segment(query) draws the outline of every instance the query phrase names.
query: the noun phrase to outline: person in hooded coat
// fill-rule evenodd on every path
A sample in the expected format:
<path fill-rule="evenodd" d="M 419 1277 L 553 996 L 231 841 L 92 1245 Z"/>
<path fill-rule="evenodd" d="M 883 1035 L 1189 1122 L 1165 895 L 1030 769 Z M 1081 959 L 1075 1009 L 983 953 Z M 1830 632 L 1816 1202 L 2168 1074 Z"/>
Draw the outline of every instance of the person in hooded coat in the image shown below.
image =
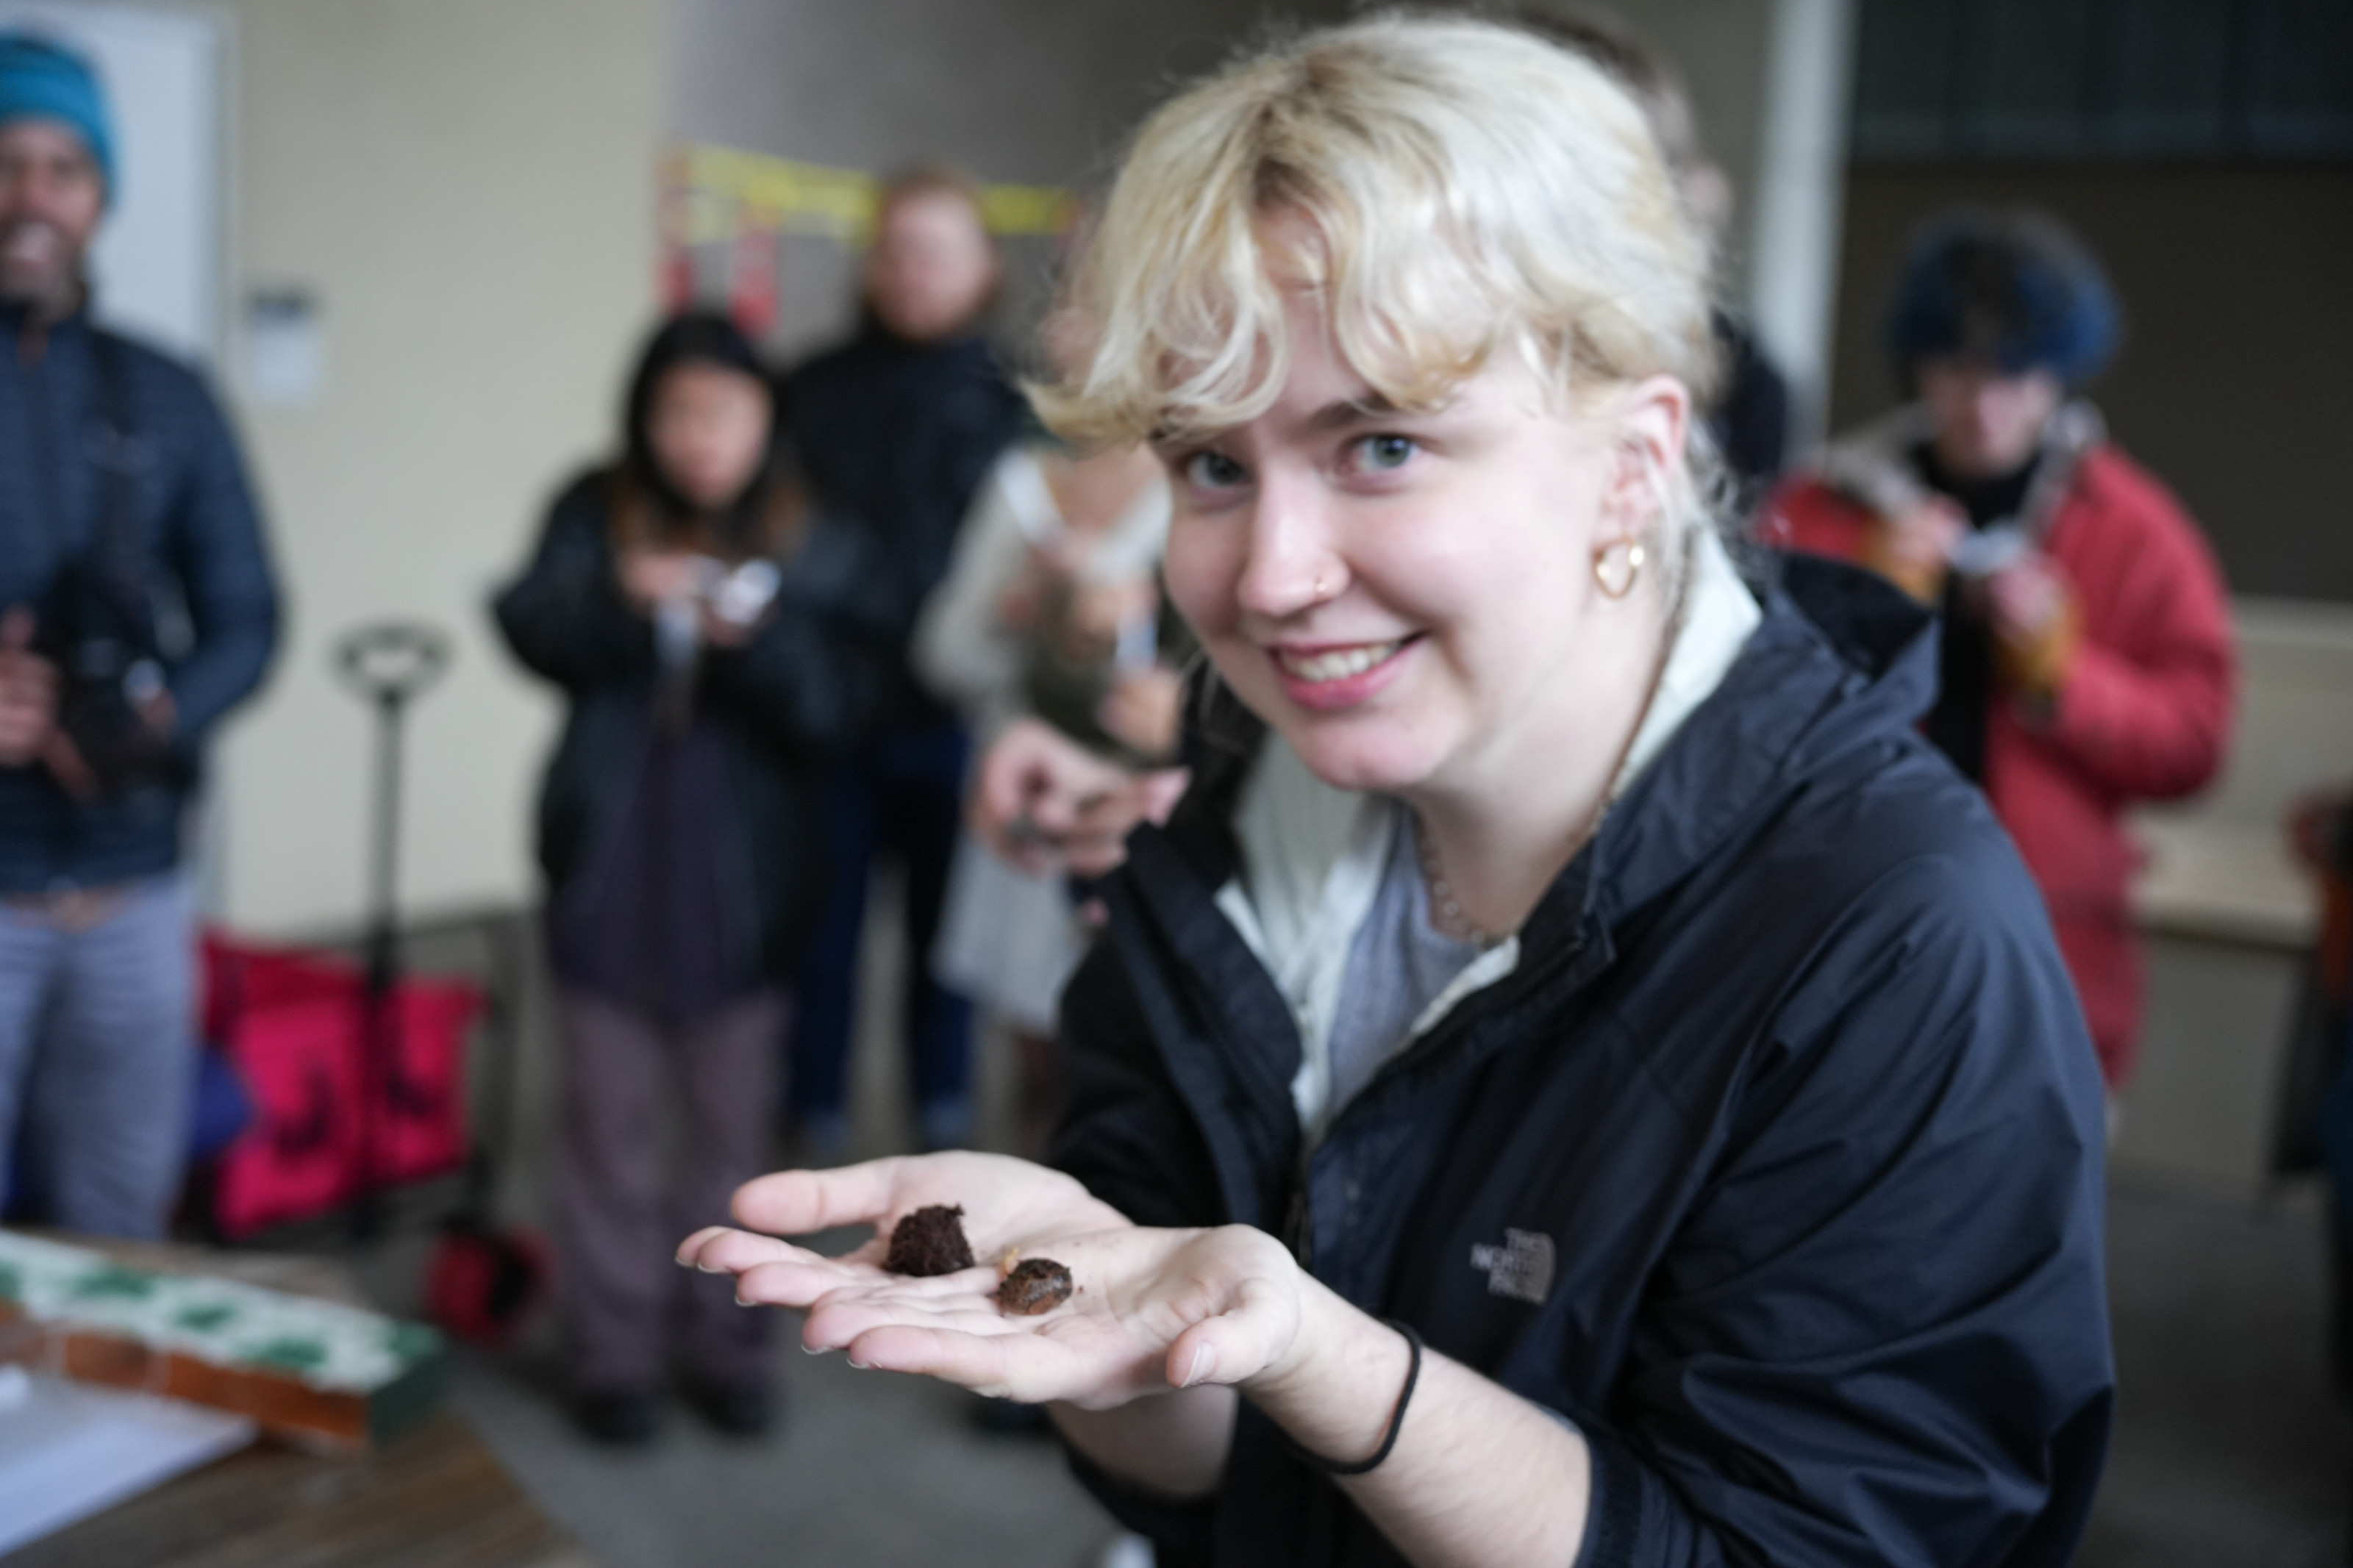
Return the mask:
<path fill-rule="evenodd" d="M 1811 470 L 1788 483 L 1767 505 L 1765 536 L 1788 548 L 1863 562 L 1941 615 L 1942 686 L 1924 728 L 1963 773 L 1984 788 L 2045 897 L 2112 1092 L 2128 1081 L 2139 1045 L 2145 963 L 2128 895 L 2140 856 L 2124 820 L 2131 805 L 2192 795 L 2221 768 L 2232 720 L 2236 660 L 2227 593 L 2207 542 L 2175 497 L 2116 444 L 2079 388 L 2103 367 L 2116 342 L 2116 303 L 2090 253 L 2042 214 L 1959 211 L 1930 222 L 1913 244 L 1888 323 L 1888 348 L 1915 401 L 1833 442 Z"/>
<path fill-rule="evenodd" d="M 1934 692 L 1934 618 L 1884 582 L 1839 563 L 1736 563 L 1693 465 L 1693 412 L 1713 370 L 1707 258 L 1639 109 L 1603 71 L 1522 31 L 1467 19 L 1377 17 L 1281 44 L 1180 95 L 1139 132 L 1071 289 L 1092 354 L 1039 398 L 1048 421 L 1079 441 L 1152 437 L 1176 486 L 1164 576 L 1218 679 L 1187 795 L 1165 826 L 1138 826 L 1103 891 L 1109 920 L 1061 1008 L 1070 1093 L 1050 1165 L 959 1152 L 767 1176 L 736 1194 L 738 1224 L 688 1237 L 681 1259 L 734 1274 L 744 1300 L 807 1309 L 804 1346 L 1047 1405 L 1083 1479 L 1174 1564 L 2048 1565 L 2072 1560 L 2106 1454 L 2115 1386 L 2102 1273 L 2102 1095 L 2089 1043 L 2037 891 L 1984 800 L 1914 728 Z M 955 1205 L 977 1266 L 926 1279 L 887 1273 L 883 1240 L 906 1215 Z M 776 1238 L 859 1222 L 878 1227 L 870 1247 L 828 1258 Z"/>

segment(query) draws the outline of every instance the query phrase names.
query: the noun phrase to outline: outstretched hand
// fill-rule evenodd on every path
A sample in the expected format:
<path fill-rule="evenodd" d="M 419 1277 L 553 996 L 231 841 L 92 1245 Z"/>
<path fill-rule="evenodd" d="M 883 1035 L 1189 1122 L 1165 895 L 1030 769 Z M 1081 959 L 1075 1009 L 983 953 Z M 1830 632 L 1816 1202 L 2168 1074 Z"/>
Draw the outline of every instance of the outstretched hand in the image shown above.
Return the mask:
<path fill-rule="evenodd" d="M 877 1225 L 876 1240 L 842 1258 L 828 1258 L 770 1237 L 719 1227 L 698 1233 L 681 1248 L 680 1262 L 737 1275 L 739 1300 L 808 1310 L 802 1342 L 812 1351 L 845 1350 L 857 1365 L 922 1373 L 1002 1397 L 1108 1409 L 1148 1394 L 1203 1384 L 1237 1384 L 1280 1366 L 1296 1348 L 1301 1310 L 1300 1274 L 1289 1252 L 1271 1237 L 1244 1226 L 1186 1231 L 1134 1227 L 1069 1178 L 1020 1161 L 976 1154 L 947 1154 L 765 1177 L 738 1191 L 736 1215 L 757 1229 L 795 1234 L 853 1222 Z M 979 1265 L 954 1274 L 922 1279 L 889 1275 L 880 1268 L 890 1227 L 903 1215 L 935 1203 L 960 1204 Z M 1068 1301 L 1037 1317 L 1009 1315 L 997 1306 L 997 1262 L 1008 1249 L 1062 1263 L 1077 1286 Z"/>

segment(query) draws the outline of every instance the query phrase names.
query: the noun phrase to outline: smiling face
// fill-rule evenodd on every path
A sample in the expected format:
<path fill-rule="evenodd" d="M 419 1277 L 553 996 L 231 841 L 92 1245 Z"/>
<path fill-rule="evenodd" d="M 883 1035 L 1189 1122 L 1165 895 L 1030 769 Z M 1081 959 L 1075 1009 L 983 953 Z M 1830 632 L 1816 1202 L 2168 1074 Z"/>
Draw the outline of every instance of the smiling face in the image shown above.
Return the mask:
<path fill-rule="evenodd" d="M 105 184 L 99 167 L 79 133 L 61 121 L 31 116 L 0 123 L 0 301 L 30 305 L 45 314 L 63 314 L 79 299 L 83 258 L 105 212 Z"/>
<path fill-rule="evenodd" d="M 1595 553 L 1612 541 L 1642 537 L 1657 516 L 1657 490 L 1643 472 L 1641 433 L 1680 445 L 1683 390 L 1664 379 L 1632 390 L 1634 440 L 1617 410 L 1609 419 L 1573 413 L 1516 353 L 1500 353 L 1435 413 L 1394 412 L 1334 348 L 1328 328 L 1306 295 L 1293 295 L 1291 370 L 1274 404 L 1236 428 L 1165 448 L 1176 495 L 1165 568 L 1171 595 L 1225 680 L 1327 783 L 1345 788 L 1477 800 L 1593 767 L 1593 748 L 1615 744 L 1646 694 L 1664 617 L 1653 576 L 1623 601 L 1604 597 L 1593 573 Z"/>

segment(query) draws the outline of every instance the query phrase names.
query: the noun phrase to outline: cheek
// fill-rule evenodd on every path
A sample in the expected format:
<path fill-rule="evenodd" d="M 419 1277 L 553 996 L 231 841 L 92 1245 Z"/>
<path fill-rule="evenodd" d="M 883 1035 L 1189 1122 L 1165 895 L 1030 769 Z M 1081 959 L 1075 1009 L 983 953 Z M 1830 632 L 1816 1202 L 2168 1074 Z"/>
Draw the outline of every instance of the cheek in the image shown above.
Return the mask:
<path fill-rule="evenodd" d="M 1180 515 L 1172 524 L 1162 566 L 1172 603 L 1197 636 L 1207 641 L 1230 630 L 1237 619 L 1236 591 L 1240 571 L 1240 528 L 1199 520 L 1187 520 Z"/>

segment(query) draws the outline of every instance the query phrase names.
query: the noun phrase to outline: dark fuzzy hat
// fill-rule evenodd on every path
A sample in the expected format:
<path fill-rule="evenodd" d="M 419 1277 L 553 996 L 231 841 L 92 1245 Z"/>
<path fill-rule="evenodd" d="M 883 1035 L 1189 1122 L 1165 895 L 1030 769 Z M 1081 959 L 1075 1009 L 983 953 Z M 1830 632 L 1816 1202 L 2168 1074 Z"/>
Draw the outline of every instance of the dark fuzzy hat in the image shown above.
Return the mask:
<path fill-rule="evenodd" d="M 1951 357 L 1981 360 L 2010 374 L 2046 369 L 2072 388 L 2095 376 L 2114 353 L 2120 333 L 2119 306 L 2095 258 L 2068 230 L 2046 215 L 2024 209 L 2002 212 L 1961 209 L 1938 216 L 1921 229 L 1910 247 L 1884 336 L 1900 377 L 1907 382 L 1923 359 Z"/>

